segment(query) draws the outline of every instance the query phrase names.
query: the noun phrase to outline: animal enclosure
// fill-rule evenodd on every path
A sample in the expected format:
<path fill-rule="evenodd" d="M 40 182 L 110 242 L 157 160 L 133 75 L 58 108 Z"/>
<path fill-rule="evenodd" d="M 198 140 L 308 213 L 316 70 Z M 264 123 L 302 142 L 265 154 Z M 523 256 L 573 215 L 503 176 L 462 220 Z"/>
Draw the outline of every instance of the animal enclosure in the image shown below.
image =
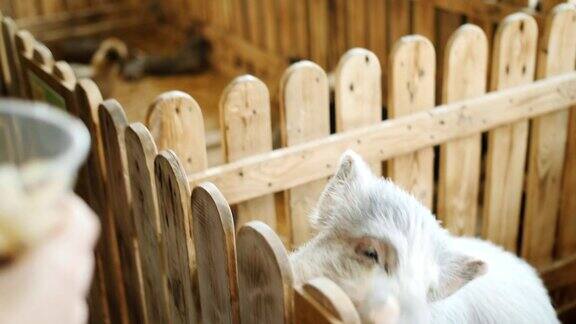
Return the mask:
<path fill-rule="evenodd" d="M 526 13 L 506 14 L 490 36 L 478 25 L 464 24 L 442 41 L 418 35 L 400 37 L 392 46 L 381 45 L 386 55 L 363 48 L 348 49 L 334 64 L 333 101 L 325 62 L 299 61 L 284 70 L 276 85 L 271 86 L 251 75 L 238 76 L 224 89 L 219 101 L 219 117 L 224 164 L 209 167 L 204 110 L 190 94 L 174 91 L 162 94 L 150 106 L 146 124 L 128 119 L 121 103 L 113 99 L 104 100 L 93 80 L 76 78 L 68 63 L 54 60 L 50 50 L 26 29 L 17 27 L 11 19 L 2 19 L 2 81 L 4 92 L 17 97 L 46 101 L 82 119 L 93 137 L 89 159 L 78 177 L 77 191 L 101 217 L 102 233 L 96 253 L 96 276 L 90 297 L 91 321 L 95 323 L 258 323 L 359 323 L 358 313 L 345 293 L 327 278 L 318 278 L 300 287 L 294 287 L 287 252 L 303 243 L 314 233 L 306 219 L 342 152 L 351 148 L 367 159 L 375 172 L 391 178 L 436 212 L 439 219 L 453 234 L 481 236 L 523 257 L 540 271 L 561 318 L 567 321 L 576 318 L 576 109 L 576 10 L 572 4 L 560 4 L 538 19 Z M 281 148 L 274 149 L 271 115 L 278 110 Z M 256 54 L 248 58 L 263 62 Z"/>

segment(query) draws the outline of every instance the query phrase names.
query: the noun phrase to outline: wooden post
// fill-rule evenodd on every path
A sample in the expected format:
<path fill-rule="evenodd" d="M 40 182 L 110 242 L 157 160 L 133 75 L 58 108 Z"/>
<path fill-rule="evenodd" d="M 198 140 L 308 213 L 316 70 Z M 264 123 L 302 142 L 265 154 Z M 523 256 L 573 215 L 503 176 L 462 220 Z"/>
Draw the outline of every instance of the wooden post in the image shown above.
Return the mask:
<path fill-rule="evenodd" d="M 437 213 L 444 226 L 452 233 L 459 236 L 463 235 L 476 236 L 477 213 L 480 172 L 481 146 L 481 133 L 476 135 L 444 144 L 440 148 L 440 168 Z M 446 46 L 444 61 L 444 76 L 442 90 L 442 104 L 480 96 L 486 92 L 488 61 L 488 42 L 484 33 L 477 25 L 464 25 L 455 32 Z"/>
<path fill-rule="evenodd" d="M 156 187 L 158 197 L 162 236 L 166 254 L 167 264 L 166 275 L 168 295 L 169 318 L 176 323 L 194 323 L 199 322 L 199 301 L 194 299 L 196 289 L 194 276 L 195 258 L 191 232 L 192 220 L 189 197 L 190 189 L 186 181 L 184 168 L 173 151 L 166 150 L 156 156 L 155 163 Z"/>
<path fill-rule="evenodd" d="M 117 237 L 126 294 L 130 317 L 133 322 L 142 323 L 147 323 L 144 292 L 140 269 L 138 252 L 137 237 L 131 207 L 131 193 L 129 187 L 124 135 L 124 130 L 128 124 L 122 108 L 119 103 L 114 100 L 109 100 L 102 103 L 99 108 L 100 135 L 102 139 L 104 156 L 107 170 L 107 200 L 110 205 L 117 232 Z"/>
<path fill-rule="evenodd" d="M 378 59 L 375 54 L 367 50 L 359 48 L 350 50 L 341 58 L 336 71 L 335 93 L 336 113 L 336 132 L 343 132 L 382 122 L 381 66 Z M 373 171 L 379 176 L 382 171 L 380 161 L 368 161 Z"/>
<path fill-rule="evenodd" d="M 91 134 L 92 143 L 86 166 L 90 188 L 92 207 L 100 218 L 102 232 L 100 241 L 102 245 L 102 259 L 105 266 L 104 274 L 107 290 L 107 298 L 109 302 L 111 322 L 125 324 L 129 322 L 124 285 L 124 277 L 121 269 L 116 232 L 111 205 L 106 203 L 107 199 L 105 186 L 106 182 L 106 171 L 100 127 L 98 116 L 98 107 L 102 100 L 102 96 L 95 83 L 90 80 L 80 80 L 76 86 L 75 93 L 79 115 Z"/>
<path fill-rule="evenodd" d="M 330 119 L 328 77 L 322 68 L 314 63 L 308 61 L 304 61 L 295 64 L 286 71 L 281 82 L 280 99 L 280 125 L 282 133 L 282 146 L 290 146 L 303 143 L 330 135 Z M 309 240 L 313 234 L 309 222 L 308 216 L 312 211 L 326 183 L 325 178 L 305 185 L 294 188 L 286 193 L 286 199 L 292 235 L 291 240 L 293 244 L 297 246 Z"/>
<path fill-rule="evenodd" d="M 260 153 L 272 151 L 272 141 L 270 111 L 270 103 L 268 90 L 263 82 L 251 76 L 242 76 L 234 80 L 225 90 L 220 101 L 220 114 L 223 133 L 223 149 L 226 161 L 231 162 Z M 273 228 L 277 228 L 275 204 L 273 195 L 267 195 L 239 205 L 236 226 L 238 227 L 251 220 L 259 220 L 263 221 Z"/>
<path fill-rule="evenodd" d="M 435 75 L 436 61 L 434 48 L 430 41 L 421 36 L 405 36 L 398 41 L 391 54 L 390 66 L 388 100 L 389 118 L 394 118 L 433 108 L 435 104 Z M 433 173 L 434 153 L 431 147 L 407 155 L 390 160 L 388 166 L 389 177 L 397 184 L 412 194 L 426 206 L 432 209 L 432 204 L 434 185 Z"/>
<path fill-rule="evenodd" d="M 528 121 L 521 121 L 511 125 L 507 125 L 491 130 L 488 134 L 488 145 L 486 177 L 484 200 L 483 237 L 502 246 L 509 251 L 516 252 L 520 218 L 521 197 L 522 197 L 528 135 Z M 534 19 L 527 14 L 519 13 L 507 17 L 500 25 L 496 34 L 494 46 L 490 90 L 500 90 L 532 82 L 534 78 L 538 33 L 538 28 Z"/>
<path fill-rule="evenodd" d="M 127 127 L 125 133 L 125 141 L 127 160 L 131 190 L 133 194 L 132 209 L 134 219 L 141 219 L 134 224 L 140 234 L 138 242 L 140 248 L 143 279 L 145 294 L 151 297 L 146 299 L 147 316 L 151 323 L 170 323 L 170 319 L 168 311 L 168 292 L 166 278 L 166 253 L 164 245 L 158 207 L 158 203 L 154 173 L 154 159 L 157 153 L 156 146 L 149 132 L 143 124 L 135 123 Z"/>
<path fill-rule="evenodd" d="M 226 201 L 216 187 L 209 183 L 204 183 L 194 189 L 192 193 L 192 208 L 194 239 L 197 261 L 199 289 L 202 305 L 202 323 L 240 323 L 237 276 L 235 233 L 231 211 Z"/>
<path fill-rule="evenodd" d="M 293 287 L 292 268 L 286 251 L 281 240 L 271 228 L 259 221 L 254 221 L 246 224 L 239 230 L 237 238 L 238 281 L 241 323 L 280 323 L 292 324 Z"/>
<path fill-rule="evenodd" d="M 182 162 L 187 173 L 197 172 L 207 168 L 207 156 L 205 139 L 204 124 L 202 112 L 196 101 L 188 94 L 178 91 L 172 91 L 159 95 L 150 107 L 146 118 L 146 122 L 155 141 L 158 146 L 159 150 L 169 149 L 174 151 Z"/>
<path fill-rule="evenodd" d="M 311 280 L 302 287 L 297 287 L 295 290 L 294 306 L 295 310 L 295 323 L 313 323 L 317 324 L 332 323 L 344 323 L 357 324 L 361 323 L 359 316 L 356 309 L 347 295 L 335 283 L 324 277 L 320 277 Z"/>

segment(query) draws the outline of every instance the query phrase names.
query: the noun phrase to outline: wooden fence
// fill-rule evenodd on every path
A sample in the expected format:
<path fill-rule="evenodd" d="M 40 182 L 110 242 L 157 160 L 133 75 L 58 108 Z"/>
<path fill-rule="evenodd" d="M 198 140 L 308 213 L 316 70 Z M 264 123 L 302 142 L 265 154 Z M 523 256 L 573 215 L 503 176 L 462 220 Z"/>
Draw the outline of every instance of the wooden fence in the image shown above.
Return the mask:
<path fill-rule="evenodd" d="M 383 82 L 388 80 L 386 67 L 390 59 L 388 55 L 399 38 L 406 35 L 419 34 L 428 38 L 437 49 L 438 57 L 443 58 L 444 46 L 454 31 L 464 23 L 473 23 L 481 27 L 491 40 L 498 23 L 507 15 L 520 11 L 530 14 L 540 23 L 544 21 L 544 16 L 557 4 L 566 0 L 506 0 L 498 1 L 476 0 L 264 0 L 172 0 L 160 2 L 161 8 L 173 24 L 180 26 L 203 24 L 205 33 L 213 45 L 213 64 L 223 72 L 233 75 L 244 73 L 254 74 L 266 81 L 269 87 L 275 86 L 287 66 L 292 62 L 307 59 L 314 61 L 327 71 L 335 69 L 341 57 L 349 48 L 358 47 L 369 49 L 378 57 L 383 67 Z M 439 77 L 443 71 L 441 67 L 443 62 L 438 60 Z"/>
<path fill-rule="evenodd" d="M 11 17 L 17 22 L 18 26 L 31 32 L 39 39 L 45 42 L 54 41 L 72 37 L 92 35 L 113 30 L 119 30 L 123 28 L 142 25 L 151 20 L 153 15 L 153 2 L 149 0 L 142 1 L 136 0 L 3 0 L 0 5 L 0 10 L 6 15 Z"/>
<path fill-rule="evenodd" d="M 309 61 L 293 64 L 284 74 L 280 86 L 282 149 L 272 150 L 269 89 L 258 79 L 247 75 L 235 79 L 223 93 L 220 105 L 225 165 L 207 168 L 201 109 L 192 97 L 176 91 L 162 95 L 152 104 L 149 127 L 128 121 L 120 103 L 112 99 L 104 101 L 92 80 L 76 80 L 66 62 L 54 62 L 49 49 L 7 19 L 2 19 L 2 59 L 3 83 L 11 95 L 51 102 L 84 120 L 92 136 L 92 151 L 80 174 L 77 191 L 101 217 L 103 235 L 96 252 L 96 276 L 90 297 L 91 318 L 94 323 L 236 323 L 240 322 L 319 323 L 359 323 L 358 315 L 347 296 L 330 280 L 320 277 L 301 287 L 294 287 L 286 249 L 301 244 L 313 234 L 306 217 L 342 152 L 350 148 L 365 157 L 377 172 L 389 177 L 434 209 L 450 232 L 484 237 L 527 259 L 540 270 L 563 320 L 574 318 L 576 310 L 576 202 L 576 109 L 570 107 L 576 104 L 576 7 L 564 3 L 552 9 L 539 36 L 536 19 L 522 12 L 509 15 L 498 25 L 493 42 L 475 25 L 460 26 L 448 40 L 442 60 L 443 77 L 437 85 L 436 53 L 431 41 L 422 36 L 400 37 L 389 54 L 387 102 L 383 104 L 380 61 L 375 53 L 358 47 L 349 51 L 339 60 L 334 77 L 336 134 L 330 134 L 329 81 L 322 67 Z M 435 106 L 437 91 L 443 105 Z"/>

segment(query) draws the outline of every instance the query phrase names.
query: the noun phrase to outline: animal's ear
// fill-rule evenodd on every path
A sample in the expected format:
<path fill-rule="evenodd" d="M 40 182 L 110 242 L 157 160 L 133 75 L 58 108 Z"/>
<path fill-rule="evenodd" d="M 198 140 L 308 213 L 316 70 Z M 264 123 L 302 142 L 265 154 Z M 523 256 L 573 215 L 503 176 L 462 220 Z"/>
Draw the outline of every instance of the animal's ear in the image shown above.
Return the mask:
<path fill-rule="evenodd" d="M 350 182 L 371 174 L 370 168 L 368 166 L 361 156 L 351 150 L 346 150 L 343 154 L 340 159 L 337 171 L 332 179 L 331 183 L 340 182 L 340 183 L 345 182 L 345 183 Z"/>
<path fill-rule="evenodd" d="M 348 150 L 341 157 L 336 173 L 330 180 L 326 186 L 319 199 L 316 210 L 312 217 L 312 222 L 318 230 L 330 221 L 331 217 L 335 215 L 340 206 L 347 203 L 346 199 L 350 198 L 354 193 L 354 191 L 363 180 L 371 176 L 371 170 L 361 157 L 353 151 Z"/>
<path fill-rule="evenodd" d="M 487 272 L 487 265 L 484 261 L 459 253 L 453 253 L 450 257 L 445 259 L 441 265 L 439 270 L 440 270 L 438 286 L 430 290 L 428 297 L 430 301 L 436 301 L 448 297 L 473 280 L 483 275 Z"/>

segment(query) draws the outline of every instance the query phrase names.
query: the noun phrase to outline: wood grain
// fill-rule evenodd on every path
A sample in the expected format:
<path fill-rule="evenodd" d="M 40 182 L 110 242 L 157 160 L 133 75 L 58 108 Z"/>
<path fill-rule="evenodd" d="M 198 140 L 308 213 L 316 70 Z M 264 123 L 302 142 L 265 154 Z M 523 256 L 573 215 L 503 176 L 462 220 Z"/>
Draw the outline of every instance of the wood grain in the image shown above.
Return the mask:
<path fill-rule="evenodd" d="M 148 323 L 145 314 L 145 298 L 142 279 L 140 276 L 137 252 L 136 232 L 131 207 L 131 193 L 129 184 L 126 153 L 125 149 L 124 130 L 127 125 L 127 121 L 122 108 L 119 103 L 114 100 L 107 100 L 100 104 L 99 111 L 100 135 L 102 139 L 104 158 L 106 162 L 107 178 L 106 186 L 107 198 L 111 208 L 116 230 L 118 246 L 122 269 L 124 276 L 124 283 L 129 313 L 131 320 L 141 323 Z"/>
<path fill-rule="evenodd" d="M 110 310 L 110 315 L 112 323 L 129 323 L 128 310 L 124 285 L 124 276 L 122 272 L 115 225 L 112 210 L 112 204 L 107 204 L 106 181 L 107 170 L 104 156 L 100 125 L 98 114 L 98 108 L 102 100 L 102 96 L 95 83 L 90 80 L 79 80 L 74 91 L 78 102 L 78 109 L 79 117 L 87 127 L 91 135 L 91 149 L 86 163 L 86 167 L 89 178 L 87 180 L 91 188 L 90 193 L 92 195 L 90 200 L 92 208 L 100 218 L 102 232 L 100 241 L 102 245 L 102 259 L 106 266 L 104 273 Z"/>
<path fill-rule="evenodd" d="M 527 180 L 525 208 L 521 252 L 522 257 L 532 264 L 538 267 L 550 264 L 552 260 L 558 215 L 565 155 L 565 151 L 567 139 L 569 110 L 565 110 L 533 119 L 531 123 L 531 128 Z M 576 57 L 576 7 L 566 4 L 557 7 L 548 17 L 538 54 L 537 78 L 543 78 L 573 71 L 575 67 Z M 563 217 L 559 227 L 559 233 L 565 233 L 576 234 L 576 221 L 570 225 L 570 218 L 576 219 L 576 215 L 572 215 L 567 219 Z M 560 234 L 560 239 L 567 236 Z"/>
<path fill-rule="evenodd" d="M 381 67 L 378 59 L 375 54 L 365 49 L 357 48 L 347 51 L 340 61 L 337 68 L 335 77 L 336 131 L 343 132 L 379 123 L 382 119 Z M 370 160 L 369 163 L 375 174 L 379 175 L 382 173 L 380 160 Z"/>
<path fill-rule="evenodd" d="M 292 323 L 293 283 L 292 270 L 287 253 L 280 239 L 273 230 L 264 223 L 257 221 L 253 221 L 246 224 L 239 230 L 237 240 L 238 282 L 241 322 L 246 323 Z"/>
<path fill-rule="evenodd" d="M 237 276 L 235 233 L 231 211 L 226 201 L 217 188 L 210 183 L 204 183 L 193 189 L 192 195 L 192 207 L 194 239 L 197 260 L 199 288 L 202 305 L 202 323 L 240 323 Z"/>
<path fill-rule="evenodd" d="M 282 135 L 282 146 L 290 146 L 300 144 L 316 139 L 329 136 L 330 132 L 329 92 L 327 75 L 321 67 L 309 61 L 304 61 L 292 65 L 285 73 L 281 81 L 280 100 L 280 127 Z M 296 246 L 308 241 L 313 235 L 308 216 L 312 211 L 326 183 L 326 179 L 321 179 L 302 186 L 297 187 L 287 192 L 287 204 L 291 226 L 291 241 Z"/>
<path fill-rule="evenodd" d="M 576 103 L 576 72 L 565 75 L 551 78 L 512 89 L 487 94 L 483 96 L 437 107 L 433 109 L 386 121 L 373 126 L 333 135 L 327 138 L 316 140 L 230 163 L 224 166 L 216 167 L 189 176 L 188 180 L 193 185 L 206 181 L 212 182 L 222 189 L 224 195 L 229 202 L 236 203 L 264 195 L 285 190 L 329 176 L 335 171 L 335 162 L 346 149 L 352 149 L 368 159 L 385 160 L 463 137 L 467 137 L 494 128 L 563 109 Z"/>
<path fill-rule="evenodd" d="M 485 190 L 484 194 L 483 237 L 502 246 L 509 251 L 516 252 L 519 228 L 521 200 L 522 196 L 528 137 L 528 121 L 524 120 L 492 130 L 488 134 L 488 146 Z M 531 83 L 534 78 L 538 33 L 538 28 L 534 19 L 527 14 L 519 13 L 507 17 L 499 26 L 496 34 L 493 52 L 490 90 L 500 90 L 524 84 Z"/>
<path fill-rule="evenodd" d="M 155 175 L 163 242 L 165 248 L 167 263 L 166 276 L 168 292 L 168 306 L 171 320 L 175 323 L 184 323 L 199 322 L 199 315 L 197 309 L 197 303 L 194 299 L 194 289 L 193 270 L 195 266 L 195 257 L 194 250 L 191 244 L 192 239 L 191 230 L 191 213 L 189 197 L 190 189 L 185 180 L 185 172 L 182 165 L 174 152 L 169 150 L 159 152 L 155 159 L 154 164 Z"/>
<path fill-rule="evenodd" d="M 388 104 L 389 118 L 396 118 L 417 112 L 432 109 L 435 104 L 435 77 L 436 59 L 433 45 L 424 36 L 404 36 L 396 44 L 391 54 L 388 87 Z M 395 183 L 414 195 L 418 200 L 428 207 L 432 207 L 434 185 L 433 172 L 434 153 L 432 148 L 428 148 L 388 161 L 388 175 Z"/>
<path fill-rule="evenodd" d="M 440 146 L 440 169 L 438 189 L 437 213 L 445 228 L 455 235 L 465 235 L 472 236 L 476 235 L 477 213 L 480 175 L 481 143 L 481 134 L 476 135 L 450 142 Z M 488 42 L 484 33 L 477 25 L 464 25 L 457 30 L 450 39 L 447 45 L 444 60 L 444 76 L 442 88 L 442 103 L 456 102 L 465 99 L 478 97 L 486 92 L 488 61 Z"/>
<path fill-rule="evenodd" d="M 272 151 L 272 142 L 270 108 L 270 102 L 268 90 L 263 82 L 251 76 L 243 76 L 237 78 L 225 89 L 220 102 L 220 115 L 224 152 L 226 162 L 232 162 L 260 153 Z M 273 195 L 267 195 L 239 205 L 236 226 L 238 227 L 251 220 L 259 220 L 263 221 L 273 228 L 277 228 L 276 212 L 274 199 Z"/>
<path fill-rule="evenodd" d="M 166 270 L 167 266 L 166 253 L 162 238 L 162 231 L 159 214 L 154 173 L 154 159 L 157 153 L 157 148 L 150 133 L 142 123 L 134 123 L 127 127 L 125 133 L 125 143 L 131 190 L 133 194 L 132 207 L 134 219 L 140 219 L 134 224 L 140 234 L 138 243 L 140 247 L 142 269 L 145 294 L 151 297 L 146 299 L 147 305 L 147 316 L 151 323 L 166 323 L 170 322 L 168 302 L 168 292 L 166 278 Z"/>
<path fill-rule="evenodd" d="M 187 173 L 197 172 L 207 168 L 207 157 L 204 124 L 202 112 L 197 102 L 189 95 L 183 92 L 177 91 L 171 91 L 159 95 L 149 109 L 146 122 L 157 145 L 160 150 L 170 149 L 174 151 L 182 162 Z"/>
<path fill-rule="evenodd" d="M 324 277 L 319 277 L 305 283 L 303 287 L 296 288 L 295 309 L 295 319 L 297 323 L 361 323 L 359 316 L 354 306 L 348 296 L 335 283 Z"/>

